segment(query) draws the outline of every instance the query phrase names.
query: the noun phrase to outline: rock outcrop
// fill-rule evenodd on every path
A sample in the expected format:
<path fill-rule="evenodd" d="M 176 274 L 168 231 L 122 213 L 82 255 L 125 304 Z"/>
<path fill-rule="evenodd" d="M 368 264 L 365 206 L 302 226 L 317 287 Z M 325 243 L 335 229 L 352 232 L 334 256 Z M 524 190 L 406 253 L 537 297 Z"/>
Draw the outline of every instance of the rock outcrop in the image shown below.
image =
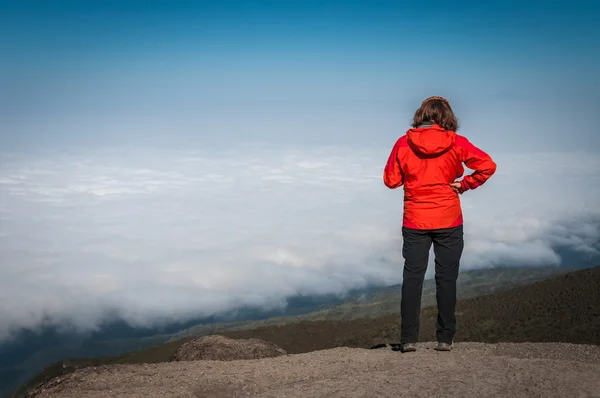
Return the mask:
<path fill-rule="evenodd" d="M 286 355 L 287 352 L 275 344 L 265 341 L 257 339 L 232 339 L 217 335 L 212 335 L 198 338 L 183 344 L 174 354 L 171 360 L 176 361 L 217 360 L 221 361 L 242 360 L 268 358 Z"/>

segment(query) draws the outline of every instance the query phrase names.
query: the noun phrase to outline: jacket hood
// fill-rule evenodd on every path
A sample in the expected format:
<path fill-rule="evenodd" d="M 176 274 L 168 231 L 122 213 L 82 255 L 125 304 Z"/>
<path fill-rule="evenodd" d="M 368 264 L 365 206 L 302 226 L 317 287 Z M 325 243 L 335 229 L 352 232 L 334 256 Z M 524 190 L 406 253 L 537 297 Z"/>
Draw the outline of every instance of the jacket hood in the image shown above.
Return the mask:
<path fill-rule="evenodd" d="M 409 145 L 416 154 L 425 157 L 436 157 L 446 152 L 452 148 L 455 143 L 456 137 L 456 133 L 453 131 L 447 131 L 436 124 L 431 125 L 426 125 L 412 128 L 407 131 L 407 140 Z"/>

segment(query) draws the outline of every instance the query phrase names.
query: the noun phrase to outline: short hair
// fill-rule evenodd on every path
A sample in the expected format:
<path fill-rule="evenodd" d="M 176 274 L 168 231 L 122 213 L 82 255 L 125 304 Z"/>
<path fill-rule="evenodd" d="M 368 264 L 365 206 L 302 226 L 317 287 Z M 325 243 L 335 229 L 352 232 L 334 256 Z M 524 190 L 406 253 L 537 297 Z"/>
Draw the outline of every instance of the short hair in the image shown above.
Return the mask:
<path fill-rule="evenodd" d="M 414 114 L 412 126 L 417 127 L 427 122 L 435 123 L 446 130 L 453 131 L 457 131 L 459 126 L 457 119 L 452 109 L 448 100 L 442 97 L 437 96 L 433 96 L 424 100 L 419 108 Z"/>

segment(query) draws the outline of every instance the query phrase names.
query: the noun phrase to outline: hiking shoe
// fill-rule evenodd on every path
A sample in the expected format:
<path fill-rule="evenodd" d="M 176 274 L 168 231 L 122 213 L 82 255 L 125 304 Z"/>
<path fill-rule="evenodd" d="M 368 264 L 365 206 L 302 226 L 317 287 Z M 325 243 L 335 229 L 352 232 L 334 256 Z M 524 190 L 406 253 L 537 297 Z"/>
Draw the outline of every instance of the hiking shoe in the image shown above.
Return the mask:
<path fill-rule="evenodd" d="M 410 352 L 414 352 L 418 349 L 417 348 L 415 343 L 405 343 L 407 344 L 403 344 L 402 347 L 401 352 L 405 353 Z"/>
<path fill-rule="evenodd" d="M 451 351 L 451 344 L 439 342 L 435 348 L 436 351 Z"/>

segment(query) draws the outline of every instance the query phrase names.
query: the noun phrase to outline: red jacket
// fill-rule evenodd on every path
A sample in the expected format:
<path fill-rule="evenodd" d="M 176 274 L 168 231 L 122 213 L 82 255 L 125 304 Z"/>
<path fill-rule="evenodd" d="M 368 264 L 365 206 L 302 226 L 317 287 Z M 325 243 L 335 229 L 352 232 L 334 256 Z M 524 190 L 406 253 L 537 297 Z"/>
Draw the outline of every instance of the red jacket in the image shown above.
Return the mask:
<path fill-rule="evenodd" d="M 403 225 L 408 228 L 419 229 L 439 229 L 460 226 L 463 222 L 462 211 L 459 196 L 449 185 L 464 174 L 463 162 L 468 168 L 475 170 L 472 174 L 464 177 L 461 182 L 461 193 L 467 190 L 474 189 L 486 182 L 496 171 L 496 165 L 490 156 L 453 131 L 447 131 L 435 124 L 411 129 L 395 143 L 385 167 L 383 177 L 385 185 L 393 190 L 404 184 L 404 208 Z"/>

